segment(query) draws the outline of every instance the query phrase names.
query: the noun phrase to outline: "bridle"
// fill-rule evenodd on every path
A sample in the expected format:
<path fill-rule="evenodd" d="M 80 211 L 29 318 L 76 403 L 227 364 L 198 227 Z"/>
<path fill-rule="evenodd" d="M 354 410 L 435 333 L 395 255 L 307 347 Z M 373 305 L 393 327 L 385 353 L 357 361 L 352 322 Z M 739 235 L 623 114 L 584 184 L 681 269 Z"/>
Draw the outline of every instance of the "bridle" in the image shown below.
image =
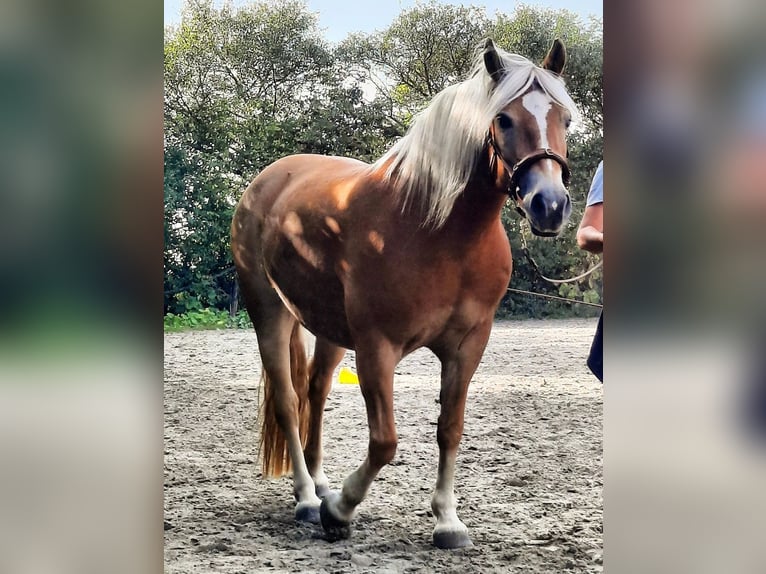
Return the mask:
<path fill-rule="evenodd" d="M 557 162 L 561 166 L 562 174 L 562 180 L 565 187 L 569 185 L 571 173 L 566 158 L 554 152 L 549 148 L 542 148 L 529 153 L 512 166 L 507 162 L 498 146 L 494 136 L 491 126 L 487 133 L 487 143 L 493 151 L 493 155 L 490 161 L 490 169 L 494 173 L 496 169 L 496 162 L 498 158 L 502 163 L 509 176 L 509 184 L 507 192 L 510 198 L 514 200 L 515 209 L 525 218 L 527 214 L 518 206 L 518 202 L 523 200 L 519 194 L 519 181 L 526 171 L 535 163 L 543 159 L 551 159 Z"/>

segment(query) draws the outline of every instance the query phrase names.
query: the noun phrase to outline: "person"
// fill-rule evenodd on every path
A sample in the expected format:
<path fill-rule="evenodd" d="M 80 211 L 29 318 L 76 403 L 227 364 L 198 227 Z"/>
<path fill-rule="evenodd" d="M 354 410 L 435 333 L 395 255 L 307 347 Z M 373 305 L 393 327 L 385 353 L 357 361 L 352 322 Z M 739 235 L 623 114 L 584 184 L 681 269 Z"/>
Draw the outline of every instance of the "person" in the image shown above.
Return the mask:
<path fill-rule="evenodd" d="M 582 249 L 595 254 L 603 254 L 603 159 L 596 169 L 586 201 L 586 207 L 577 232 L 577 244 Z M 603 382 L 603 310 L 602 310 L 586 364 L 599 381 Z"/>

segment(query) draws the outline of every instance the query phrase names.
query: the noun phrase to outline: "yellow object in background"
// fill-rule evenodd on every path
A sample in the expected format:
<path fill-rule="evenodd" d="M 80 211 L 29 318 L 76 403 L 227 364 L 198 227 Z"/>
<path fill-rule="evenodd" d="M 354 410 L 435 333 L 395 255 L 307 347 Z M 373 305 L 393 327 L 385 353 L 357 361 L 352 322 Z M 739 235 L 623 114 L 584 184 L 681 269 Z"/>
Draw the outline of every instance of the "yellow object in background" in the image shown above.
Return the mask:
<path fill-rule="evenodd" d="M 339 372 L 338 377 L 338 382 L 341 384 L 359 384 L 359 380 L 357 375 L 352 371 L 346 367 L 342 367 Z"/>

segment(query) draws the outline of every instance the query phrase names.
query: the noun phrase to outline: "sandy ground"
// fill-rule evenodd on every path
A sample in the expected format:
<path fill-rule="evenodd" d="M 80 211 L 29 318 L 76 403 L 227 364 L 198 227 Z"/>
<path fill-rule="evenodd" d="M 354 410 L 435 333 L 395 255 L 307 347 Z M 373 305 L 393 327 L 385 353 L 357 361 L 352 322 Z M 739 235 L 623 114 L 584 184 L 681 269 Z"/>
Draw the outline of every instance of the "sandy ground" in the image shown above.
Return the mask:
<path fill-rule="evenodd" d="M 321 527 L 294 522 L 291 478 L 262 480 L 256 454 L 258 435 L 256 420 L 260 369 L 255 334 L 247 330 L 183 332 L 165 335 L 165 571 L 169 573 L 342 572 L 502 572 L 539 573 L 602 572 L 602 387 L 583 365 L 597 320 L 497 322 L 482 362 L 474 377 L 468 399 L 465 430 L 455 475 L 460 517 L 467 525 L 475 547 L 458 550 L 437 550 L 430 544 L 433 521 L 429 504 L 437 466 L 438 363 L 426 349 L 406 357 L 397 369 L 395 399 L 399 446 L 394 462 L 383 469 L 357 513 L 351 539 L 332 543 L 323 539 Z M 368 434 L 359 386 L 335 384 L 328 400 L 325 421 L 325 468 L 334 489 L 363 460 Z M 341 366 L 354 367 L 354 355 L 348 352 Z"/>

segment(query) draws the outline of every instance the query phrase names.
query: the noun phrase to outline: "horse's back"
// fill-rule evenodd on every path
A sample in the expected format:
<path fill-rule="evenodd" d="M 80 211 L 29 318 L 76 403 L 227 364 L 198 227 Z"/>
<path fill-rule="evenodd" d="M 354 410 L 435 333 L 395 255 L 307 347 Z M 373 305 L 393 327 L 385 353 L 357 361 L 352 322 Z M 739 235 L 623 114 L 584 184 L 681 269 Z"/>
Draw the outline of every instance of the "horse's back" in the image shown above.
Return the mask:
<path fill-rule="evenodd" d="M 241 237 L 243 231 L 259 232 L 265 220 L 270 217 L 281 219 L 292 210 L 299 210 L 306 205 L 316 209 L 318 203 L 326 203 L 337 189 L 350 189 L 369 169 L 369 165 L 356 159 L 333 156 L 324 156 L 308 154 L 297 154 L 281 158 L 263 169 L 251 182 L 244 192 L 235 211 L 234 226 L 235 242 L 238 230 Z M 261 225 L 254 226 L 253 222 Z"/>
<path fill-rule="evenodd" d="M 369 165 L 356 159 L 334 156 L 324 156 L 308 154 L 299 154 L 284 157 L 269 165 L 252 181 L 245 194 L 255 194 L 263 196 L 263 207 L 270 207 L 279 196 L 283 196 L 299 191 L 309 192 L 317 196 L 328 188 L 346 181 L 354 180 L 364 173 L 369 170 Z"/>
<path fill-rule="evenodd" d="M 340 226 L 345 226 L 344 215 L 351 193 L 359 188 L 370 168 L 366 163 L 348 158 L 304 154 L 284 157 L 265 168 L 248 186 L 236 210 L 232 226 L 232 247 L 240 278 L 262 286 L 276 287 L 281 300 L 311 331 L 347 348 L 353 347 L 346 319 L 342 279 L 343 239 Z"/>

